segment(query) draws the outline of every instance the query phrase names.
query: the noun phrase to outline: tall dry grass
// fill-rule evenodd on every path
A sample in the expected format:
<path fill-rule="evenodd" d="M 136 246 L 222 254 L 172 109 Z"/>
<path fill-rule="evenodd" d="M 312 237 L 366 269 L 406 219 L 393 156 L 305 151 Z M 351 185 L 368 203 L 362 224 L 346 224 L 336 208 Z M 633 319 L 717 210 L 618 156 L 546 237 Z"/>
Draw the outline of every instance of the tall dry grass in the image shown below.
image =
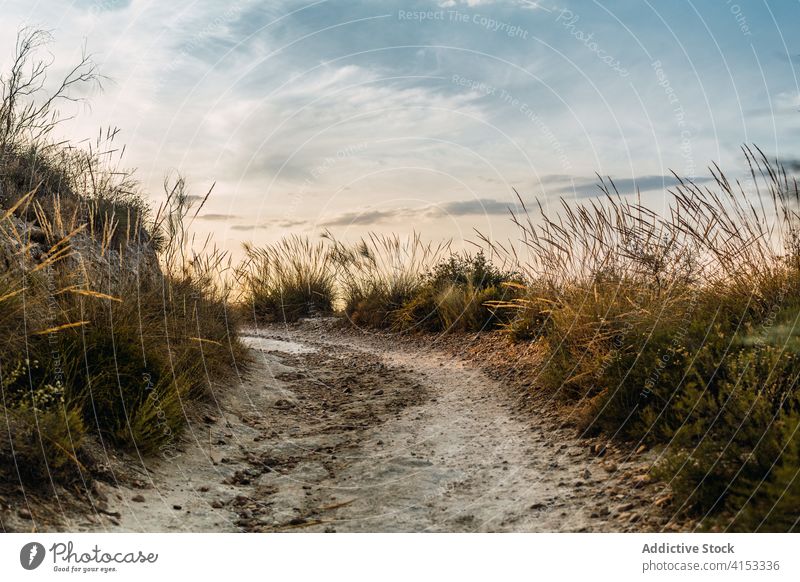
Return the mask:
<path fill-rule="evenodd" d="M 401 331 L 479 331 L 503 324 L 514 311 L 507 305 L 520 287 L 517 275 L 494 266 L 481 251 L 475 254 L 452 252 L 449 242 L 425 243 L 417 233 L 405 238 L 372 234 L 353 243 L 340 242 L 329 231 L 317 242 L 295 236 L 259 249 L 246 245 L 247 258 L 237 270 L 237 276 L 242 292 L 240 303 L 253 321 L 291 322 L 308 316 L 330 314 L 338 308 L 353 325 Z"/>
<path fill-rule="evenodd" d="M 618 194 L 611 179 L 600 184 L 606 199 L 579 205 L 564 203 L 558 215 L 521 213 L 513 217 L 530 258 L 520 264 L 530 287 L 509 330 L 524 329 L 545 356 L 533 384 L 578 406 L 583 431 L 663 447 L 656 471 L 675 493 L 674 511 L 699 517 L 703 526 L 739 530 L 796 530 L 800 516 L 800 488 L 797 426 L 800 419 L 800 396 L 796 381 L 800 375 L 795 326 L 800 315 L 800 273 L 798 262 L 798 186 L 783 169 L 755 148 L 744 147 L 748 177 L 732 180 L 714 165 L 709 185 L 683 180 L 672 190 L 669 211 L 660 214 Z M 487 241 L 495 252 L 517 255 Z"/>
<path fill-rule="evenodd" d="M 241 295 L 240 303 L 248 319 L 257 325 L 264 322 L 294 322 L 301 318 L 332 313 L 335 293 L 335 275 L 332 269 L 330 255 L 321 240 L 315 243 L 306 238 L 295 235 L 284 239 L 274 245 L 259 248 L 245 244 L 245 260 L 236 268 L 236 277 Z"/>
<path fill-rule="evenodd" d="M 191 208 L 183 179 L 169 183 L 164 206 L 152 213 L 133 176 L 118 166 L 122 150 L 114 146 L 116 131 L 100 132 L 96 141 L 81 148 L 49 140 L 57 103 L 70 100 L 69 88 L 94 80 L 94 66 L 85 58 L 55 93 L 46 93 L 42 79 L 48 63 L 37 56 L 48 36 L 35 31 L 22 31 L 11 75 L 3 77 L 3 99 L 0 109 L 0 338 L 0 412 L 5 428 L 0 439 L 0 480 L 36 484 L 76 481 L 86 484 L 92 477 L 93 458 L 83 444 L 88 437 L 145 454 L 175 454 L 192 400 L 204 397 L 213 383 L 232 371 L 244 352 L 227 306 L 231 290 L 224 275 L 230 265 L 226 256 L 208 247 L 197 253 L 190 234 Z"/>
<path fill-rule="evenodd" d="M 405 238 L 395 235 L 388 236 L 372 233 L 353 244 L 347 244 L 337 240 L 330 231 L 324 236 L 331 244 L 330 253 L 337 270 L 337 282 L 344 314 L 354 325 L 379 328 L 396 328 L 398 324 L 398 312 L 422 289 L 424 275 L 450 253 L 450 242 L 442 242 L 437 244 L 424 242 L 418 233 L 413 233 Z"/>

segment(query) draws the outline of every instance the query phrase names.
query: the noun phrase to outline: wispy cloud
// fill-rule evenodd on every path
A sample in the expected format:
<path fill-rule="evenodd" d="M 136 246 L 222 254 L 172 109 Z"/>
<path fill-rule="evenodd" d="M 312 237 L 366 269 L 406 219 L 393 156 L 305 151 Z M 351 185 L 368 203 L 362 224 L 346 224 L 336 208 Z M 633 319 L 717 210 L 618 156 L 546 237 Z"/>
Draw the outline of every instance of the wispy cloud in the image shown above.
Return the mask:
<path fill-rule="evenodd" d="M 415 207 L 402 207 L 382 209 L 366 208 L 360 211 L 346 212 L 320 222 L 320 226 L 328 227 L 337 226 L 364 226 L 400 222 L 404 220 L 432 220 L 444 217 L 509 216 L 510 212 L 519 213 L 525 210 L 518 201 L 481 198 L 452 201 Z M 541 183 L 553 183 L 562 185 L 546 189 L 546 195 L 585 198 L 604 195 L 597 179 L 564 175 L 550 175 L 542 178 Z M 624 196 L 642 192 L 666 190 L 679 184 L 673 175 L 651 175 L 633 179 L 611 179 L 620 195 Z M 712 180 L 708 177 L 701 177 L 694 180 L 697 184 Z M 611 187 L 611 180 L 606 182 Z"/>
<path fill-rule="evenodd" d="M 284 220 L 279 219 L 275 220 L 268 220 L 260 223 L 240 224 L 231 225 L 230 229 L 237 231 L 256 231 L 264 229 L 277 227 L 283 229 L 305 229 L 312 226 L 310 222 L 305 220 L 292 220 L 288 219 Z"/>
<path fill-rule="evenodd" d="M 387 210 L 368 210 L 352 212 L 347 212 L 321 222 L 320 226 L 328 227 L 339 226 L 352 226 L 359 225 L 363 226 L 379 224 L 405 218 L 412 218 L 415 214 L 419 216 L 419 212 L 415 213 L 413 209 L 405 208 Z"/>
<path fill-rule="evenodd" d="M 780 164 L 786 169 L 792 172 L 800 172 L 800 159 L 796 158 L 788 158 L 780 160 Z"/>
<path fill-rule="evenodd" d="M 215 221 L 227 221 L 234 220 L 240 217 L 236 215 L 230 214 L 207 213 L 203 214 L 199 214 L 197 217 L 198 220 Z"/>
<path fill-rule="evenodd" d="M 668 189 L 677 186 L 680 182 L 672 175 L 650 175 L 637 178 L 614 179 L 613 175 L 606 183 L 613 193 L 612 183 L 620 195 L 630 195 L 639 192 L 645 192 Z M 573 178 L 571 184 L 562 186 L 552 192 L 564 195 L 570 195 L 580 198 L 604 195 L 600 187 L 600 181 L 596 178 Z M 699 183 L 710 181 L 710 177 L 701 177 L 692 178 L 694 182 Z"/>
<path fill-rule="evenodd" d="M 405 207 L 386 209 L 366 209 L 356 212 L 347 212 L 321 222 L 321 226 L 329 227 L 336 226 L 372 225 L 411 219 L 431 220 L 446 217 L 485 216 L 508 215 L 510 210 L 519 211 L 521 207 L 516 203 L 492 199 L 470 199 L 423 206 L 417 208 Z"/>

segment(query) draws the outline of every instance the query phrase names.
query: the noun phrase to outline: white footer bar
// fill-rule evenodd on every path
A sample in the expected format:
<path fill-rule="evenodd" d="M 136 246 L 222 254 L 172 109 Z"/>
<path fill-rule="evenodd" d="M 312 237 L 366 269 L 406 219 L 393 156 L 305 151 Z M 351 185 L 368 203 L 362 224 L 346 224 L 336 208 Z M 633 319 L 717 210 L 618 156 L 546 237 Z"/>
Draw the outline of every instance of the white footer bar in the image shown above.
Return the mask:
<path fill-rule="evenodd" d="M 327 534 L 6 534 L 0 535 L 0 580 L 162 580 L 211 580 L 243 582 L 250 580 L 380 581 L 385 580 L 585 580 L 589 581 L 608 580 L 800 580 L 800 536 L 777 534 Z"/>

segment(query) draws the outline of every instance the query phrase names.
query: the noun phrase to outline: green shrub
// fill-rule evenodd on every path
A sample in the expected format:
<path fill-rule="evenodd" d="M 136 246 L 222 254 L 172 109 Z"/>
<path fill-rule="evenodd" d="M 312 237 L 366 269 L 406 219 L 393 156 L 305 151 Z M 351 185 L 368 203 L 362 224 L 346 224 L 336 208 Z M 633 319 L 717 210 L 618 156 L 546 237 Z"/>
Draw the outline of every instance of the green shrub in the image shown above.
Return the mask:
<path fill-rule="evenodd" d="M 84 468 L 79 459 L 81 447 L 85 432 L 81 417 L 80 411 L 67 405 L 62 404 L 53 406 L 45 410 L 27 407 L 18 408 L 0 407 L 0 417 L 7 432 L 0 439 L 0 478 L 29 483 L 45 483 L 51 480 L 68 482 L 79 478 Z"/>
<path fill-rule="evenodd" d="M 390 314 L 394 327 L 404 330 L 427 331 L 484 331 L 508 324 L 517 312 L 510 306 L 512 300 L 518 296 L 518 274 L 502 271 L 487 260 L 483 252 L 473 255 L 463 254 L 450 256 L 437 264 L 426 274 L 421 277 L 421 281 L 414 293 Z"/>
<path fill-rule="evenodd" d="M 143 380 L 146 384 L 144 391 L 145 395 L 131 412 L 124 425 L 119 427 L 113 436 L 114 440 L 128 446 L 135 446 L 141 453 L 150 454 L 159 451 L 166 456 L 173 455 L 181 430 L 186 422 L 186 410 L 184 406 L 188 401 L 191 383 L 187 378 L 190 372 L 184 372 L 184 376 L 176 378 L 162 377 L 157 384 L 152 384 L 152 379 L 146 375 Z"/>
<path fill-rule="evenodd" d="M 774 465 L 769 467 L 760 480 L 756 475 L 742 484 L 738 484 L 732 489 L 728 505 L 730 509 L 727 514 L 719 518 L 718 522 L 728 530 L 748 532 L 761 531 L 783 533 L 800 531 L 800 477 L 798 473 L 800 466 L 800 415 L 796 410 L 782 416 L 774 428 L 780 447 L 774 459 Z"/>

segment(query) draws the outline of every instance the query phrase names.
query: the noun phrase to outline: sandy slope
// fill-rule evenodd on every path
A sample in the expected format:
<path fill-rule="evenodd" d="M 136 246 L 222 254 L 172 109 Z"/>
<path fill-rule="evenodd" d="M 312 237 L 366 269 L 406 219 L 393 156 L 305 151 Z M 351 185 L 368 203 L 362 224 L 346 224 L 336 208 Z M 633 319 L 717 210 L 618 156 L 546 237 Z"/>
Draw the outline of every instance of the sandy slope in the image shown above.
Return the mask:
<path fill-rule="evenodd" d="M 590 453 L 589 444 L 576 438 L 572 429 L 560 429 L 556 412 L 521 412 L 511 391 L 473 365 L 438 350 L 391 338 L 361 336 L 334 330 L 332 326 L 310 323 L 293 329 L 252 332 L 245 339 L 254 351 L 255 363 L 238 380 L 218 390 L 218 406 L 195 425 L 176 458 L 148 463 L 147 474 L 132 485 L 97 486 L 97 514 L 71 518 L 58 529 L 76 530 L 147 531 L 615 531 L 660 529 L 665 519 L 652 503 L 658 494 L 654 486 L 643 485 L 638 478 L 647 467 L 647 455 L 624 459 L 611 453 L 601 458 Z"/>

